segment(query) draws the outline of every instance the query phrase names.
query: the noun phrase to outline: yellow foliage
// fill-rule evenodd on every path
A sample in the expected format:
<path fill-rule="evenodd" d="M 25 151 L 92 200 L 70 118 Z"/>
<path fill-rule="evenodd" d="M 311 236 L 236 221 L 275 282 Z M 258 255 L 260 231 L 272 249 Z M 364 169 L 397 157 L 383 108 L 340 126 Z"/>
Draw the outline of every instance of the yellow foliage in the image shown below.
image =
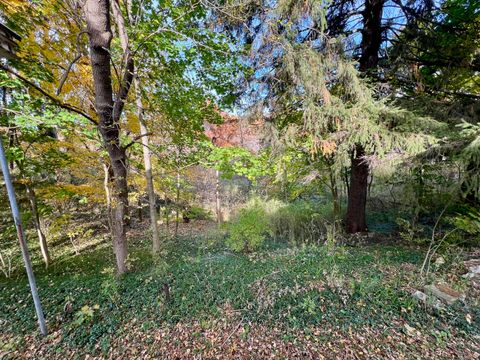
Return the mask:
<path fill-rule="evenodd" d="M 50 201 L 55 201 L 55 199 L 60 199 L 64 193 L 70 193 L 75 194 L 86 197 L 90 203 L 105 203 L 105 194 L 103 190 L 103 187 L 98 184 L 92 183 L 76 185 L 67 183 L 56 183 L 54 186 L 46 187 L 39 189 L 37 192 L 41 197 Z"/>
<path fill-rule="evenodd" d="M 127 112 L 126 115 L 126 129 L 131 132 L 140 134 L 140 128 L 139 124 L 138 117 L 135 113 L 129 112 Z"/>
<path fill-rule="evenodd" d="M 19 11 L 29 6 L 29 1 L 25 0 L 0 0 L 0 4 L 6 13 L 13 13 Z"/>

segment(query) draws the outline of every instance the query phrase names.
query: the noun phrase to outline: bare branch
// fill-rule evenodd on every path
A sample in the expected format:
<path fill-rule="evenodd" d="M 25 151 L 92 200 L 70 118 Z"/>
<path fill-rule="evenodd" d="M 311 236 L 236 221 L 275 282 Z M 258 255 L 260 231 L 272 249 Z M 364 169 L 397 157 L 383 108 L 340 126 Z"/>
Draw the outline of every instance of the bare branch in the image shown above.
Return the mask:
<path fill-rule="evenodd" d="M 137 141 L 143 137 L 148 136 L 153 134 L 150 131 L 149 133 L 145 133 L 134 137 L 131 142 L 124 146 L 124 148 L 125 150 L 134 145 Z"/>
<path fill-rule="evenodd" d="M 81 32 L 77 34 L 77 54 L 76 56 L 69 65 L 66 70 L 60 81 L 60 83 L 56 92 L 57 97 L 60 94 L 64 84 L 66 81 L 71 70 L 73 66 L 82 56 L 82 52 L 80 46 L 80 36 L 84 34 L 87 34 L 87 31 L 81 31 Z"/>
<path fill-rule="evenodd" d="M 58 87 L 56 93 L 57 97 L 60 94 L 64 84 L 65 83 L 72 68 L 75 63 L 81 58 L 82 54 L 77 54 L 75 58 L 72 61 L 67 68 L 65 73 L 64 74 L 61 79 Z"/>

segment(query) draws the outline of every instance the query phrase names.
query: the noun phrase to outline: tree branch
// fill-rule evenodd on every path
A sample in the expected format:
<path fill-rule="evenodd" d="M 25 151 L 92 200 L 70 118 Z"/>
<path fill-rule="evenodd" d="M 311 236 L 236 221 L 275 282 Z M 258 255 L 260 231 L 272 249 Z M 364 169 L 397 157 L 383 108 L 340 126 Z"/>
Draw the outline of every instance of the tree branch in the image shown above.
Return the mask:
<path fill-rule="evenodd" d="M 118 122 L 120 118 L 122 111 L 132 83 L 134 74 L 134 60 L 133 55 L 130 51 L 129 46 L 129 42 L 124 19 L 121 13 L 120 6 L 117 0 L 113 0 L 111 3 L 112 10 L 119 33 L 119 36 L 122 48 L 124 52 L 125 64 L 125 69 L 120 82 L 120 87 L 116 96 L 113 111 L 113 121 Z"/>
<path fill-rule="evenodd" d="M 82 53 L 80 45 L 80 36 L 84 34 L 87 34 L 87 31 L 81 31 L 81 32 L 77 34 L 77 54 L 76 56 L 69 65 L 66 70 L 60 81 L 60 83 L 57 89 L 56 93 L 57 97 L 60 94 L 64 84 L 65 83 L 72 68 L 75 63 L 82 57 Z"/>
<path fill-rule="evenodd" d="M 29 86 L 33 88 L 39 92 L 47 98 L 53 103 L 58 106 L 64 109 L 75 113 L 80 115 L 94 124 L 97 125 L 97 122 L 90 116 L 84 112 L 80 109 L 72 105 L 63 102 L 59 99 L 50 94 L 39 86 L 34 83 L 23 76 L 19 74 L 12 69 L 0 63 L 0 69 L 1 69 L 13 75 Z"/>
<path fill-rule="evenodd" d="M 57 96 L 60 95 L 62 89 L 64 84 L 65 83 L 72 68 L 75 63 L 81 58 L 82 54 L 77 54 L 76 56 L 70 63 L 61 79 L 58 87 L 56 93 Z"/>
<path fill-rule="evenodd" d="M 148 132 L 134 137 L 131 142 L 126 145 L 123 147 L 125 151 L 127 149 L 136 143 L 137 143 L 137 141 L 143 137 L 148 136 L 153 134 L 150 132 Z"/>
<path fill-rule="evenodd" d="M 127 57 L 125 70 L 123 74 L 122 79 L 119 90 L 116 96 L 113 111 L 113 120 L 116 124 L 119 121 L 123 108 L 131 86 L 133 80 L 134 70 L 134 62 L 133 58 L 130 53 L 127 56 Z"/>

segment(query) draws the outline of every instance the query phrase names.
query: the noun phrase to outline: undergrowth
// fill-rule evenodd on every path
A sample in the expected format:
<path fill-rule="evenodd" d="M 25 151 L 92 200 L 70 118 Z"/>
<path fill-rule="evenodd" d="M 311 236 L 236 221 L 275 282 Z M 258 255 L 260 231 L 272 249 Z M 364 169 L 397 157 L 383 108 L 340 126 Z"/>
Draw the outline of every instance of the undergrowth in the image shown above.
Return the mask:
<path fill-rule="evenodd" d="M 247 255 L 235 254 L 225 250 L 221 242 L 208 237 L 197 236 L 172 239 L 164 242 L 163 254 L 157 259 L 151 258 L 148 242 L 141 240 L 136 243 L 129 260 L 132 272 L 119 279 L 114 276 L 113 260 L 109 248 L 101 246 L 85 254 L 66 258 L 56 266 L 46 271 L 37 266 L 38 285 L 51 336 L 60 337 L 59 341 L 49 343 L 49 351 L 55 353 L 65 347 L 91 352 L 104 352 L 112 338 L 129 334 L 128 323 L 133 320 L 142 324 L 144 332 L 165 324 L 185 323 L 225 317 L 229 311 L 246 321 L 289 328 L 304 328 L 315 325 L 345 328 L 391 324 L 398 320 L 432 333 L 443 331 L 467 338 L 480 331 L 478 307 L 459 306 L 440 313 L 426 311 L 411 298 L 411 289 L 419 283 L 416 270 L 421 262 L 422 252 L 408 248 L 385 246 L 370 246 L 365 248 L 339 247 L 333 250 L 323 246 L 306 246 L 302 248 L 293 248 L 271 244 L 269 250 Z M 11 350 L 27 346 L 25 334 L 36 333 L 36 323 L 26 280 L 21 274 L 12 279 L 2 279 L 0 283 L 0 318 L 1 324 L 0 349 Z M 465 313 L 470 314 L 475 321 L 466 321 Z"/>

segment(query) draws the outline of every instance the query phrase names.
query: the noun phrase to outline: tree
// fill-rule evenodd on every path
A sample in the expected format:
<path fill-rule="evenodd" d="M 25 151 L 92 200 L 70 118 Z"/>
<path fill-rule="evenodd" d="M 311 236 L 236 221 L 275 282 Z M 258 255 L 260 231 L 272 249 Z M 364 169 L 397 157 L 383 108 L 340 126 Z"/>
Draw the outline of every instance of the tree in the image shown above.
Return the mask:
<path fill-rule="evenodd" d="M 112 233 L 114 241 L 114 249 L 116 256 L 118 273 L 122 275 L 126 270 L 127 248 L 125 230 L 128 202 L 126 157 L 125 148 L 121 146 L 120 141 L 119 122 L 132 79 L 133 61 L 127 56 L 119 89 L 113 98 L 112 78 L 110 69 L 111 59 L 110 45 L 112 37 L 110 26 L 110 1 L 85 1 L 83 9 L 88 31 L 78 31 L 76 42 L 63 42 L 58 43 L 60 51 L 67 51 L 71 48 L 77 49 L 78 54 L 68 66 L 61 79 L 55 95 L 50 92 L 53 81 L 52 73 L 58 73 L 55 67 L 49 68 L 52 64 L 48 60 L 54 57 L 49 51 L 53 44 L 46 39 L 47 46 L 41 48 L 40 52 L 34 53 L 27 45 L 23 49 L 23 53 L 19 53 L 19 60 L 13 64 L 26 71 L 27 76 L 34 76 L 47 87 L 43 88 L 37 82 L 22 75 L 8 67 L 2 68 L 13 74 L 49 100 L 53 104 L 81 115 L 97 126 L 100 133 L 112 167 L 114 188 L 112 206 Z M 69 3 L 63 5 L 55 0 L 41 5 L 26 5 L 28 11 L 20 12 L 12 11 L 12 19 L 18 27 L 31 26 L 28 22 L 20 22 L 29 17 L 34 25 L 38 25 L 37 32 L 37 37 L 27 37 L 26 41 L 33 47 L 41 45 L 43 39 L 41 35 L 50 33 L 53 29 L 74 30 L 82 27 L 81 19 L 75 6 Z M 94 83 L 95 109 L 98 121 L 86 111 L 82 109 L 84 103 L 71 104 L 70 93 L 83 89 L 67 87 L 66 83 L 74 65 L 83 56 L 81 38 L 82 33 L 87 33 L 90 41 L 90 53 Z M 45 21 L 44 13 L 55 12 L 59 15 Z M 39 58 L 45 57 L 47 61 L 34 61 Z M 29 68 L 26 64 L 35 64 Z"/>
<path fill-rule="evenodd" d="M 368 186 L 369 165 L 365 158 L 366 153 L 364 147 L 360 144 L 356 144 L 351 156 L 351 173 L 348 200 L 346 219 L 346 229 L 348 233 L 354 233 L 367 231 L 366 216 L 366 206 Z M 383 7 L 385 0 L 365 0 L 365 7 L 362 12 L 363 22 L 361 46 L 361 55 L 359 61 L 359 70 L 364 73 L 375 69 L 378 64 L 380 47 L 382 43 L 382 17 Z"/>
<path fill-rule="evenodd" d="M 155 201 L 155 194 L 152 170 L 152 164 L 149 143 L 149 136 L 144 117 L 144 112 L 141 89 L 141 81 L 137 70 L 131 70 L 135 72 L 133 79 L 135 94 L 135 101 L 137 109 L 137 114 L 140 130 L 140 135 L 143 153 L 143 160 L 145 169 L 146 187 L 148 198 L 150 219 L 152 234 L 152 250 L 154 254 L 160 252 L 160 240 L 157 223 L 157 215 Z M 120 5 L 117 1 L 113 1 L 112 8 L 116 24 L 118 31 L 122 49 L 125 54 L 130 54 L 130 43 L 124 18 L 121 11 Z M 138 21 L 138 14 L 135 18 L 133 10 L 132 3 L 127 3 L 128 25 L 132 27 L 136 26 Z"/>
<path fill-rule="evenodd" d="M 407 19 L 414 24 L 419 18 L 427 15 L 433 5 L 429 2 L 404 2 L 399 0 L 387 5 L 392 8 L 384 12 L 387 2 L 383 0 L 367 0 L 359 3 L 347 0 L 337 2 L 330 7 L 327 12 L 327 32 L 337 35 L 350 36 L 353 47 L 350 51 L 358 60 L 358 69 L 364 76 L 381 82 L 378 70 L 379 62 L 384 59 L 383 44 L 387 47 L 389 41 L 403 32 L 403 21 Z M 368 181 L 370 170 L 365 157 L 369 155 L 361 144 L 356 144 L 351 154 L 350 180 L 346 221 L 346 230 L 350 233 L 367 231 L 366 216 L 366 207 L 368 187 Z M 361 32 L 361 40 L 359 44 L 354 39 L 354 34 L 357 30 Z M 360 24 L 354 21 L 355 16 L 361 16 L 362 20 Z"/>
<path fill-rule="evenodd" d="M 403 32 L 395 40 L 389 51 L 391 58 L 395 59 L 387 72 L 389 81 L 396 90 L 405 94 L 401 105 L 421 113 L 427 113 L 443 124 L 449 130 L 441 135 L 444 139 L 442 146 L 431 150 L 428 154 L 436 152 L 461 167 L 459 190 L 467 203 L 473 206 L 479 205 L 479 183 L 478 170 L 480 166 L 478 159 L 478 134 L 476 128 L 478 122 L 479 96 L 479 71 L 480 60 L 478 49 L 480 45 L 480 14 L 478 10 L 478 0 L 449 0 L 441 3 L 427 16 L 409 18 Z M 441 166 L 438 156 L 434 156 L 436 166 Z M 415 103 L 411 102 L 415 98 Z"/>
<path fill-rule="evenodd" d="M 98 128 L 103 140 L 103 144 L 108 153 L 113 175 L 112 227 L 114 247 L 118 273 L 122 274 L 127 271 L 126 260 L 128 255 L 126 233 L 126 218 L 128 214 L 127 160 L 125 148 L 120 145 L 120 127 L 119 123 L 125 101 L 128 95 L 133 78 L 133 60 L 130 53 L 125 53 L 124 71 L 120 83 L 120 87 L 114 98 L 112 83 L 111 66 L 111 43 L 112 37 L 110 13 L 110 5 L 108 0 L 86 0 L 83 9 L 86 21 L 90 47 L 90 54 L 95 91 L 95 104 L 98 121 Z"/>
<path fill-rule="evenodd" d="M 142 2 L 126 2 L 123 9 L 119 1 L 95 2 L 86 1 L 82 10 L 75 3 L 50 0 L 39 4 L 19 1 L 22 6 L 0 5 L 9 15 L 10 25 L 25 36 L 19 54 L 19 59 L 13 64 L 17 70 L 2 65 L 3 69 L 15 75 L 31 88 L 33 92 L 45 97 L 48 102 L 85 118 L 98 129 L 108 158 L 108 183 L 112 184 L 104 189 L 113 196 L 111 203 L 113 221 L 110 221 L 119 273 L 125 272 L 126 247 L 125 228 L 128 221 L 127 160 L 135 151 L 135 146 L 141 138 L 145 165 L 148 170 L 148 154 L 153 148 L 147 137 L 147 128 L 158 118 L 177 119 L 176 132 L 189 132 L 189 128 L 199 132 L 204 120 L 209 118 L 218 104 L 231 102 L 231 76 L 239 67 L 223 37 L 205 25 L 208 14 L 205 4 L 178 3 L 169 5 L 158 11 L 160 4 L 154 1 Z M 135 79 L 136 99 L 134 107 L 129 104 L 130 88 Z M 110 9 L 117 26 L 118 39 L 113 39 Z M 50 42 L 51 34 L 72 34 Z M 139 126 L 132 123 L 134 111 L 140 124 L 140 134 L 135 134 Z M 90 62 L 85 51 L 87 37 L 89 41 Z M 148 185 L 150 195 L 154 192 L 152 186 Z M 155 239 L 154 248 L 158 250 L 159 244 Z M 93 81 L 86 75 L 93 72 Z M 153 211 L 153 202 L 150 196 L 150 207 Z M 196 71 L 201 63 L 203 71 Z M 130 41 L 130 34 L 136 40 Z M 86 20 L 87 30 L 83 29 Z"/>
<path fill-rule="evenodd" d="M 55 137 L 55 128 L 59 125 L 67 126 L 71 121 L 71 117 L 66 116 L 47 105 L 43 101 L 30 97 L 26 88 L 17 80 L 2 72 L 0 83 L 2 90 L 2 112 L 0 120 L 0 126 L 6 129 L 8 139 L 7 154 L 10 161 L 10 169 L 15 179 L 15 183 L 26 196 L 30 205 L 30 213 L 38 238 L 40 251 L 46 266 L 50 265 L 51 259 L 48 247 L 44 218 L 49 209 L 43 198 L 37 194 L 37 190 L 41 191 L 50 186 L 54 180 L 55 172 L 66 167 L 69 162 L 68 156 L 61 152 Z"/>

